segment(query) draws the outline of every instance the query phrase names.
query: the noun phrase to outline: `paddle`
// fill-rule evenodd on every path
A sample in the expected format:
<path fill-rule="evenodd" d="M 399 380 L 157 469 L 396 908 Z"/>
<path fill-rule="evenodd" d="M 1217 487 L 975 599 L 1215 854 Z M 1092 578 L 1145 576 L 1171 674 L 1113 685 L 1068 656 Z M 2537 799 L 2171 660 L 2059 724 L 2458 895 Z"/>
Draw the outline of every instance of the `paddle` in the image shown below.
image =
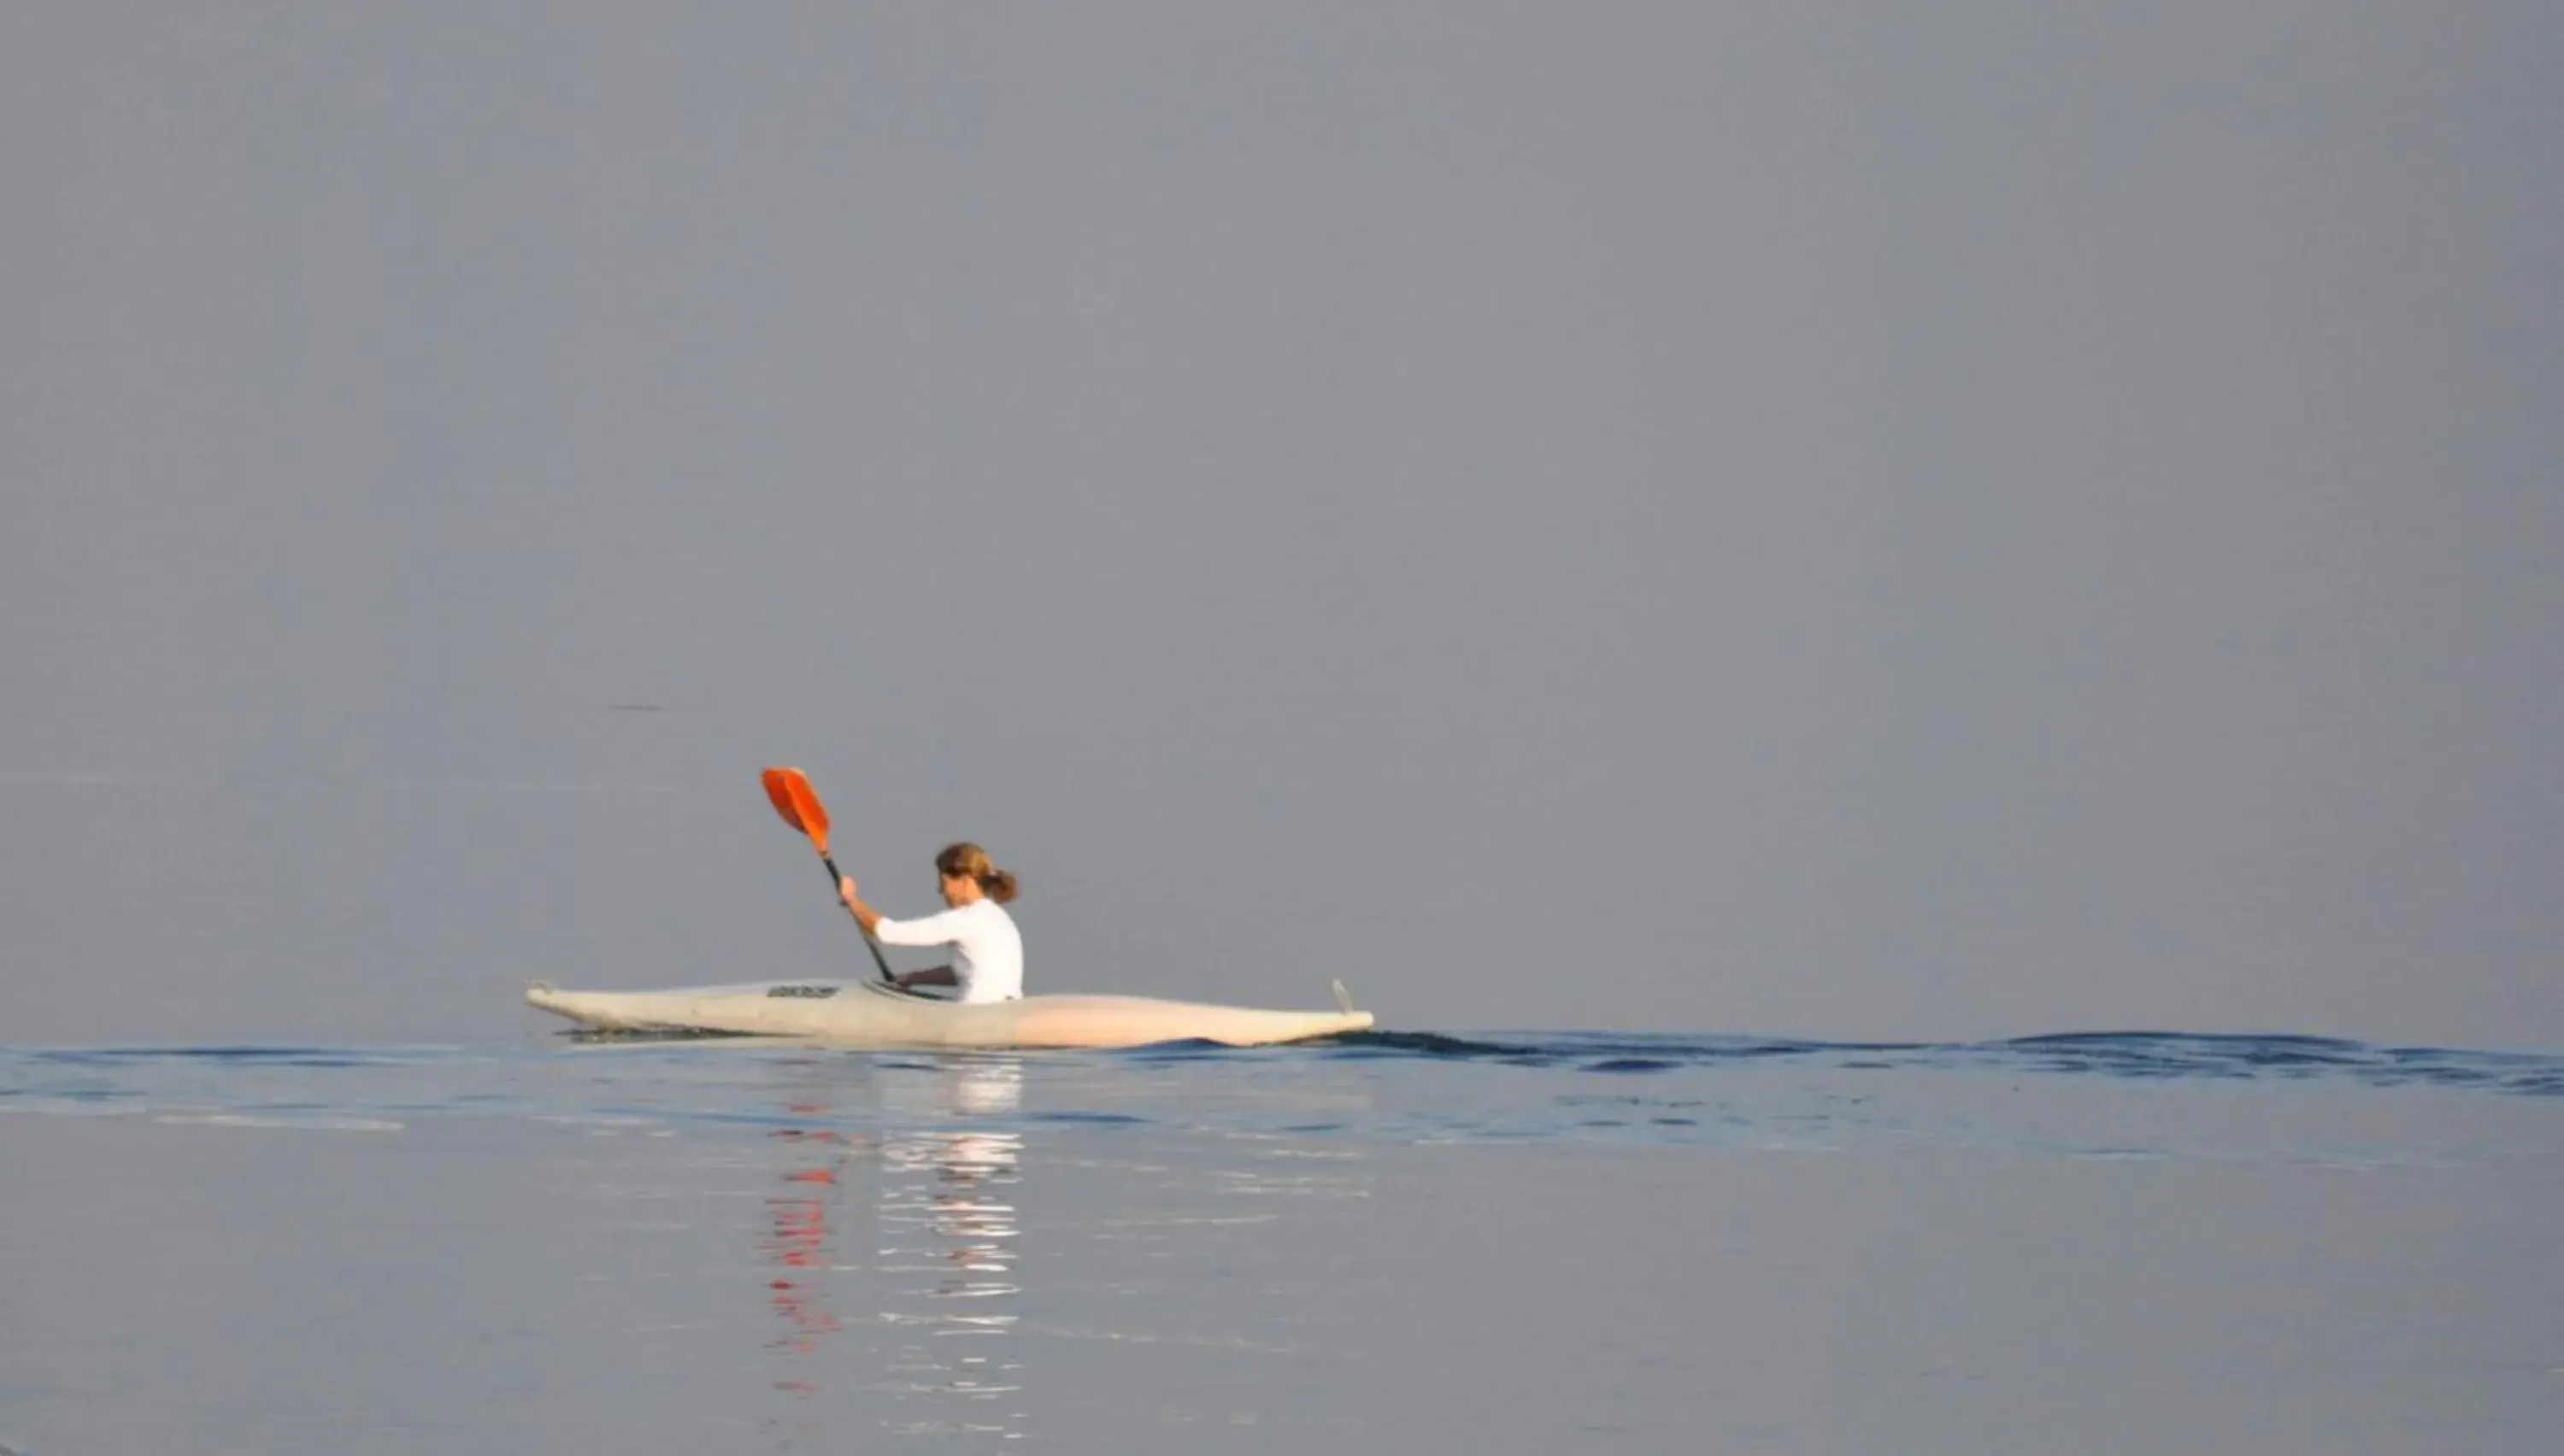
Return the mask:
<path fill-rule="evenodd" d="M 770 766 L 762 770 L 761 778 L 768 797 L 781 818 L 808 837 L 827 870 L 833 890 L 843 878 L 828 850 L 829 822 L 825 807 L 800 770 L 790 767 Z M 858 918 L 857 923 L 884 981 L 897 984 L 877 942 Z"/>

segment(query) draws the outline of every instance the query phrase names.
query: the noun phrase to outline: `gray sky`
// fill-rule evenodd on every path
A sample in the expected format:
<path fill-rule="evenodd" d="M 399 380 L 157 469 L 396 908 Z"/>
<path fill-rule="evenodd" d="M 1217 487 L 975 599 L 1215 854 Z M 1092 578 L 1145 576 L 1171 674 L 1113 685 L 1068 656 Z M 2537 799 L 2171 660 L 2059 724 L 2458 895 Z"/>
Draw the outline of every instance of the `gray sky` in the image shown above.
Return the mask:
<path fill-rule="evenodd" d="M 520 1025 L 519 980 L 641 985 L 862 969 L 855 937 L 753 782 L 763 762 L 802 764 L 836 811 L 840 858 L 895 911 L 929 905 L 933 849 L 973 836 L 1023 876 L 1034 984 L 1316 1005 L 1338 971 L 1393 1026 L 1697 1028 L 1896 1037 L 2149 1026 L 2564 1044 L 2564 267 L 2563 13 L 2550 4 L 1354 5 L 0 4 L 0 922 L 11 929 L 0 1036 L 11 1041 L 472 1033 Z"/>

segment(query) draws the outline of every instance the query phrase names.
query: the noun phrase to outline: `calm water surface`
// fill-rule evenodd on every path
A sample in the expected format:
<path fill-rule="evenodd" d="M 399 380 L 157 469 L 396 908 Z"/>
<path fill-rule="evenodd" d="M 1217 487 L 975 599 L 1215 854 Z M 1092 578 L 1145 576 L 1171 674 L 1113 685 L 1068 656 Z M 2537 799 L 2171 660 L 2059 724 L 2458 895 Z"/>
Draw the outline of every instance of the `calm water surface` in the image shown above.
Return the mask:
<path fill-rule="evenodd" d="M 1031 1445 L 1067 1450 L 1344 1450 L 2550 1452 L 2564 1404 L 2564 1057 L 2272 1037 L 2059 1036 L 1976 1046 L 1840 1046 L 1742 1039 L 1545 1033 L 1457 1037 L 1389 1033 L 1289 1050 L 932 1056 L 731 1041 L 586 1041 L 546 1034 L 476 1045 L 0 1048 L 0 1441 L 26 1452 L 789 1451 Z"/>

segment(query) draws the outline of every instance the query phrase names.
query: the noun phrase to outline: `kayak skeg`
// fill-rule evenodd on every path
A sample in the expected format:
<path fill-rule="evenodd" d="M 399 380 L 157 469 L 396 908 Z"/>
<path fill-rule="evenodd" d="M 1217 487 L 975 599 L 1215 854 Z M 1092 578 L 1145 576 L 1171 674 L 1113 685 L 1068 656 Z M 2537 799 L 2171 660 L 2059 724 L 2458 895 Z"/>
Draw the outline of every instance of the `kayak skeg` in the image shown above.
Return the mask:
<path fill-rule="evenodd" d="M 538 979 L 526 989 L 528 1003 L 591 1029 L 787 1036 L 861 1047 L 1039 1048 L 1119 1048 L 1195 1039 L 1238 1047 L 1273 1044 L 1370 1029 L 1374 1014 L 1355 1009 L 1340 980 L 1333 984 L 1340 1009 L 1328 1011 L 1271 1010 L 1122 995 L 1040 994 L 1005 1002 L 963 1003 L 916 994 L 878 981 L 818 979 L 718 985 L 651 991 L 566 991 Z"/>

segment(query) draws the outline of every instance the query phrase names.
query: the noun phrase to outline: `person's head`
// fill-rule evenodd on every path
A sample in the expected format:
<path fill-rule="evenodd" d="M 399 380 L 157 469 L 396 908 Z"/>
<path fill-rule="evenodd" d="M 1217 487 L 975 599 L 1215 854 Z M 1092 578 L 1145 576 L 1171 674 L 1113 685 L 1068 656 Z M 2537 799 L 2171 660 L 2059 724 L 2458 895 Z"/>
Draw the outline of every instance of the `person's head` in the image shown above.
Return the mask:
<path fill-rule="evenodd" d="M 957 842 L 944 849 L 936 858 L 943 895 L 949 905 L 958 905 L 982 895 L 1000 904 L 1010 902 L 1016 896 L 1016 881 L 1012 874 L 997 868 L 982 848 L 970 842 Z"/>

